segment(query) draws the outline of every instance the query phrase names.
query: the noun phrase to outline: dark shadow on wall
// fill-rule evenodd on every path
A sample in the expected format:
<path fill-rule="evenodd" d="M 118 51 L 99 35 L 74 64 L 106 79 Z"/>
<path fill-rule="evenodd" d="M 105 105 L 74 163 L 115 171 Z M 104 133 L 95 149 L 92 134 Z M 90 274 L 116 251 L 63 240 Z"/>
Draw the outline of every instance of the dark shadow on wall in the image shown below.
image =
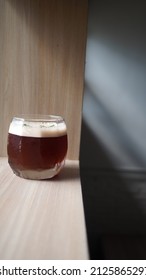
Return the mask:
<path fill-rule="evenodd" d="M 146 43 L 145 30 L 146 17 L 145 16 L 145 0 L 125 0 L 121 1 L 111 0 L 112 1 L 104 0 L 89 0 L 89 13 L 88 36 L 91 38 L 97 38 L 100 40 L 102 39 L 107 44 L 112 46 L 113 50 L 117 51 L 118 47 L 124 55 L 128 54 L 128 56 L 136 59 L 145 56 Z"/>
<path fill-rule="evenodd" d="M 100 142 L 105 146 L 108 153 L 108 160 L 103 160 L 102 157 L 100 159 L 100 150 L 96 156 L 97 150 L 90 152 L 87 148 L 84 158 L 84 162 L 86 166 L 91 165 L 103 168 L 126 169 L 136 169 L 145 170 L 146 162 L 145 155 L 139 143 L 139 139 L 144 137 L 142 136 L 146 133 L 145 118 L 145 114 L 143 114 L 143 118 L 141 118 L 141 128 L 142 129 L 138 130 L 138 124 L 135 125 L 138 116 L 134 115 L 136 119 L 134 119 L 129 115 L 131 118 L 130 122 L 129 122 L 128 115 L 123 122 L 122 116 L 127 114 L 125 113 L 126 109 L 124 107 L 122 115 L 114 112 L 114 105 L 118 107 L 118 96 L 112 97 L 109 91 L 109 99 L 106 104 L 100 97 L 103 93 L 104 96 L 104 90 L 102 91 L 96 87 L 92 86 L 85 82 L 84 104 L 83 117 L 89 124 L 89 126 L 94 133 L 99 142 Z M 129 112 L 133 110 L 133 100 L 131 97 L 131 103 L 129 102 L 128 110 Z M 116 101 L 111 110 L 111 105 L 109 106 L 110 101 L 111 103 Z M 137 133 L 137 138 L 132 136 Z M 111 165 L 111 159 L 114 162 Z M 117 150 L 116 144 L 118 144 L 118 148 Z M 127 159 L 127 158 L 129 158 L 129 163 Z M 131 121 L 133 124 L 130 125 Z M 136 104 L 136 100 L 134 103 Z"/>
<path fill-rule="evenodd" d="M 145 79 L 146 67 L 146 35 L 145 31 L 146 21 L 144 5 L 146 1 L 134 1 L 128 0 L 118 1 L 114 0 L 110 1 L 105 0 L 103 1 L 89 0 L 89 19 L 88 26 L 86 67 L 85 80 L 85 92 L 83 106 L 83 116 L 90 124 L 92 121 L 92 128 L 98 130 L 98 136 L 102 143 L 106 144 L 106 147 L 117 164 L 116 167 L 129 168 L 135 168 L 139 167 L 145 169 L 146 165 L 145 141 L 146 129 L 145 123 L 146 85 Z M 93 161 L 98 167 L 103 166 L 102 161 L 108 168 L 108 161 L 96 160 L 95 150 L 91 157 L 87 148 L 84 156 L 86 164 L 88 156 L 91 161 L 93 156 Z"/>
<path fill-rule="evenodd" d="M 84 116 L 89 120 L 89 111 L 96 123 L 97 112 L 90 103 L 85 102 L 86 94 L 83 104 L 83 114 L 81 135 L 80 154 L 80 172 L 86 222 L 89 245 L 90 257 L 92 259 L 146 259 L 146 172 L 134 171 L 121 171 L 115 168 L 107 151 L 102 144 L 102 139 L 99 140 L 92 131 L 85 121 Z M 88 27 L 89 49 L 87 39 L 87 53 L 86 76 L 86 83 L 90 86 L 89 91 L 92 100 L 94 96 L 93 91 L 91 88 L 97 86 L 100 79 L 95 80 L 102 69 L 94 67 L 94 57 L 89 61 L 92 55 L 93 49 L 90 50 L 90 43 L 97 42 L 102 47 L 93 53 L 97 58 L 104 70 L 108 70 L 115 84 L 117 83 L 121 93 L 120 98 L 125 93 L 144 111 L 146 99 L 145 91 L 146 87 L 145 81 L 146 59 L 146 43 L 145 28 L 146 24 L 145 9 L 145 1 L 141 0 L 140 1 L 124 0 L 118 1 L 114 0 L 110 1 L 106 0 L 89 0 L 89 18 Z M 134 151 L 135 145 L 134 139 L 129 137 L 120 126 L 119 135 L 116 139 L 124 146 L 126 152 L 130 153 L 133 161 L 140 165 L 145 164 L 145 158 L 144 153 L 140 158 L 138 149 Z M 97 104 L 105 117 L 103 127 L 106 124 L 110 131 L 111 125 L 118 133 L 117 123 L 114 115 L 109 115 L 103 103 L 94 98 L 93 103 L 96 108 Z M 102 50 L 103 45 L 112 53 L 111 60 L 107 61 L 104 57 L 104 53 L 97 53 Z M 104 76 L 103 83 L 100 83 L 100 87 L 94 90 L 99 92 L 99 98 L 103 93 L 103 87 L 106 81 L 106 76 Z M 138 138 L 145 134 L 145 126 L 143 125 Z M 97 69 L 97 76 L 92 74 L 92 69 Z M 113 100 L 119 97 L 115 93 Z M 113 61 L 114 57 L 120 59 L 117 61 Z M 112 102 L 110 94 L 109 98 L 108 102 Z M 144 123 L 145 125 L 145 114 L 143 114 Z M 124 59 L 124 67 L 121 59 Z M 107 87 L 109 94 L 109 84 Z M 129 146 L 131 142 L 134 146 Z M 112 95 L 113 87 L 110 92 Z M 128 124 L 123 123 L 124 127 Z M 123 108 L 123 115 L 125 112 Z"/>
<path fill-rule="evenodd" d="M 82 124 L 80 152 L 80 172 L 85 214 L 90 255 L 90 259 L 146 259 L 146 188 L 145 190 L 146 182 L 146 173 L 140 172 L 113 171 L 112 164 L 103 148 L 94 136 L 83 119 Z M 84 158 L 87 154 L 87 150 L 90 155 L 90 157 L 93 156 L 93 160 L 103 162 L 103 165 L 110 166 L 110 169 L 87 168 L 84 164 Z"/>

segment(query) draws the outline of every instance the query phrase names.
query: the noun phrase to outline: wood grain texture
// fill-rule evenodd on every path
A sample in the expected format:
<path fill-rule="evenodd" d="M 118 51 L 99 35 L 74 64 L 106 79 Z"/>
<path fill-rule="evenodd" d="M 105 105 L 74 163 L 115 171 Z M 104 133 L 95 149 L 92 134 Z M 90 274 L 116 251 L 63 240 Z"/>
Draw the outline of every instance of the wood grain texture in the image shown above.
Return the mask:
<path fill-rule="evenodd" d="M 8 165 L 6 158 L 0 158 L 0 259 L 88 259 L 88 252 L 84 217 L 80 182 L 79 175 L 78 161 L 67 161 L 65 167 L 57 178 L 52 180 L 39 181 L 22 179 L 14 175 Z"/>
<path fill-rule="evenodd" d="M 65 119 L 68 127 L 69 143 L 69 148 L 67 157 L 70 159 L 78 159 L 79 153 L 80 136 L 82 101 L 84 78 L 84 65 L 86 38 L 87 14 L 87 0 L 20 0 L 1 0 L 0 3 L 0 131 L 1 135 L 0 150 L 0 156 L 6 156 L 7 131 L 12 117 L 19 114 L 35 113 L 44 114 L 53 114 L 62 115 Z"/>

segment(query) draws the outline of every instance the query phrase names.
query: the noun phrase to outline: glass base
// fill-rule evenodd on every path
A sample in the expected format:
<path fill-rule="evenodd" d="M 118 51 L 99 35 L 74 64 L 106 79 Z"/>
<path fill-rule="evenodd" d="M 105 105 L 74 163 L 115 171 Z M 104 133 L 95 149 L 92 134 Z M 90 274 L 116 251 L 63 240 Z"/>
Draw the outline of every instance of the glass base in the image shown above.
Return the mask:
<path fill-rule="evenodd" d="M 20 171 L 13 170 L 14 174 L 25 179 L 37 180 L 41 180 L 53 178 L 55 176 L 60 172 L 64 165 L 65 161 L 62 161 L 62 162 L 55 165 L 54 168 L 42 170 L 18 170 Z"/>

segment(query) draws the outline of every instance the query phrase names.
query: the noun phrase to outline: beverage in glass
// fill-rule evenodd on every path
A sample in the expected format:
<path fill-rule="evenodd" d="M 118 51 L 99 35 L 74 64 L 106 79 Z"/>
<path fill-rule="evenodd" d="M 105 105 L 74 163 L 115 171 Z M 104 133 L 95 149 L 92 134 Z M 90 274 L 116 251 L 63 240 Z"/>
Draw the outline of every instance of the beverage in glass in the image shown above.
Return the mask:
<path fill-rule="evenodd" d="M 15 174 L 21 177 L 29 179 L 46 179 L 51 178 L 58 174 L 64 165 L 65 159 L 67 152 L 68 145 L 67 136 L 67 130 L 66 125 L 64 119 L 60 116 L 46 115 L 48 116 L 36 116 L 14 117 L 10 125 L 8 135 L 8 142 L 7 146 L 8 160 L 10 166 Z"/>

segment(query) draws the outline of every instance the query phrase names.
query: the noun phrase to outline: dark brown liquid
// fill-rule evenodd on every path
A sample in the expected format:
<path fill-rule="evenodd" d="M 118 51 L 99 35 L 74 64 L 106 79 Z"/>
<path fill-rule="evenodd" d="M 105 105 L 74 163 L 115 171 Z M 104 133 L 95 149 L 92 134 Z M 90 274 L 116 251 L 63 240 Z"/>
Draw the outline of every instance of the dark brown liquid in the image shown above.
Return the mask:
<path fill-rule="evenodd" d="M 8 133 L 8 138 L 8 147 L 7 145 L 8 159 L 9 163 L 12 169 L 16 172 L 20 170 L 43 170 L 47 169 L 52 168 L 58 163 L 61 163 L 64 159 L 66 155 L 67 151 L 67 135 L 60 136 L 56 137 L 34 137 L 20 136 Z"/>

